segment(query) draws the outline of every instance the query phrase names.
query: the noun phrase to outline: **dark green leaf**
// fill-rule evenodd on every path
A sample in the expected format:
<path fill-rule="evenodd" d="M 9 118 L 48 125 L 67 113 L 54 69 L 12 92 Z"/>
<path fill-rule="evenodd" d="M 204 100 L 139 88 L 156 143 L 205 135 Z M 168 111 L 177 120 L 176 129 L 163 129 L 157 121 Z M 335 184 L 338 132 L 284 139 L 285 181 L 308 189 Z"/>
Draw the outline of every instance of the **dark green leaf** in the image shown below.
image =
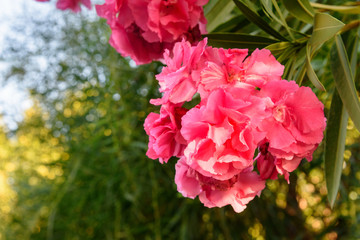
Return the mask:
<path fill-rule="evenodd" d="M 249 21 L 255 24 L 260 28 L 272 36 L 280 40 L 285 41 L 289 41 L 277 31 L 270 26 L 266 21 L 261 18 L 258 14 L 253 11 L 241 1 L 237 0 L 233 0 L 236 5 L 244 15 Z"/>
<path fill-rule="evenodd" d="M 308 0 L 284 0 L 282 1 L 285 7 L 293 16 L 302 21 L 308 23 L 313 23 L 314 11 L 310 4 Z"/>
<path fill-rule="evenodd" d="M 208 22 L 207 23 L 207 29 L 209 32 L 213 31 L 216 27 L 222 23 L 224 23 L 230 16 L 231 11 L 234 7 L 234 3 L 230 0 L 219 0 L 206 9 L 205 15 Z"/>
<path fill-rule="evenodd" d="M 310 46 L 311 45 L 307 44 L 306 49 L 306 67 L 307 75 L 309 79 L 313 84 L 315 87 L 322 91 L 325 91 L 325 89 L 323 85 L 319 80 L 315 72 L 312 67 L 311 62 L 310 50 Z"/>
<path fill-rule="evenodd" d="M 243 27 L 244 27 L 249 24 L 249 21 L 242 16 L 235 16 L 226 22 L 222 24 L 221 24 L 214 29 L 213 32 L 233 32 L 233 29 L 239 30 L 240 29 Z"/>
<path fill-rule="evenodd" d="M 261 1 L 265 14 L 267 14 L 269 18 L 274 20 L 280 24 L 283 24 L 280 19 L 276 16 L 272 10 L 272 1 L 270 0 L 261 0 Z"/>
<path fill-rule="evenodd" d="M 273 54 L 282 53 L 287 49 L 291 47 L 293 45 L 289 42 L 278 42 L 273 44 L 272 44 L 266 47 L 266 49 L 270 50 Z"/>
<path fill-rule="evenodd" d="M 231 33 L 215 33 L 211 34 L 208 34 L 204 37 L 208 37 L 208 41 L 209 45 L 214 47 L 233 48 L 248 48 L 249 50 L 253 50 L 257 48 L 263 48 L 267 46 L 276 42 L 276 40 L 271 39 L 263 37 L 256 36 L 243 34 Z"/>
<path fill-rule="evenodd" d="M 348 122 L 348 115 L 343 105 L 340 97 L 336 89 L 335 89 L 332 100 L 329 114 L 328 119 L 326 134 L 325 147 L 325 173 L 326 183 L 328 194 L 328 200 L 332 208 L 333 207 L 338 191 L 343 167 L 343 163 L 344 157 L 343 157 L 345 146 L 347 124 Z"/>
<path fill-rule="evenodd" d="M 335 39 L 335 43 L 331 51 L 331 67 L 334 78 L 335 85 L 345 107 L 350 116 L 353 121 L 356 127 L 360 132 L 360 103 L 357 94 L 354 82 L 354 77 L 352 73 L 351 66 L 348 60 L 347 53 L 344 45 L 340 35 L 336 35 Z"/>
<path fill-rule="evenodd" d="M 335 34 L 339 32 L 340 30 L 344 25 L 344 23 L 343 23 L 337 19 L 327 14 L 321 13 L 315 13 L 313 32 L 311 37 L 309 41 L 309 43 L 311 47 L 311 52 L 312 52 L 322 45 L 325 42 L 332 38 Z"/>

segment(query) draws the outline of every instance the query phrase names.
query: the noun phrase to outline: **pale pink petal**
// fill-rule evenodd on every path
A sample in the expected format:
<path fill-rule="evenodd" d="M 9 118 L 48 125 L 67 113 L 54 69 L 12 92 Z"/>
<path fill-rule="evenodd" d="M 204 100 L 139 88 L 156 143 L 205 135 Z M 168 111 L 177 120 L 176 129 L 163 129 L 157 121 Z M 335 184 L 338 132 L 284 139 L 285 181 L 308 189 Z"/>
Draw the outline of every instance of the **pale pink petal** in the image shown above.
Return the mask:
<path fill-rule="evenodd" d="M 207 64 L 207 68 L 201 71 L 201 79 L 200 81 L 203 86 L 206 90 L 210 91 L 217 88 L 218 87 L 227 83 L 227 75 L 226 71 L 216 64 L 212 62 L 208 62 Z"/>
<path fill-rule="evenodd" d="M 199 183 L 196 179 L 195 171 L 189 167 L 183 159 L 180 159 L 175 166 L 176 171 L 175 178 L 175 182 L 177 186 L 177 190 L 185 197 L 194 198 L 201 193 L 201 187 Z"/>
<path fill-rule="evenodd" d="M 186 140 L 191 141 L 195 139 L 196 138 L 204 138 L 206 137 L 208 132 L 209 126 L 207 123 L 202 121 L 202 111 L 197 108 L 193 108 L 187 112 L 183 117 L 182 120 L 182 124 L 181 133 L 184 137 Z"/>
<path fill-rule="evenodd" d="M 169 100 L 173 103 L 181 103 L 186 101 L 190 101 L 195 93 L 196 93 L 196 88 L 194 82 L 188 79 L 182 81 L 173 88 L 170 95 Z"/>
<path fill-rule="evenodd" d="M 218 145 L 223 145 L 229 138 L 230 140 L 231 134 L 232 134 L 234 130 L 232 125 L 229 123 L 227 119 L 226 118 L 223 122 L 223 123 L 216 125 L 210 125 L 209 123 L 209 129 L 207 137 L 213 140 L 213 142 L 217 144 Z"/>

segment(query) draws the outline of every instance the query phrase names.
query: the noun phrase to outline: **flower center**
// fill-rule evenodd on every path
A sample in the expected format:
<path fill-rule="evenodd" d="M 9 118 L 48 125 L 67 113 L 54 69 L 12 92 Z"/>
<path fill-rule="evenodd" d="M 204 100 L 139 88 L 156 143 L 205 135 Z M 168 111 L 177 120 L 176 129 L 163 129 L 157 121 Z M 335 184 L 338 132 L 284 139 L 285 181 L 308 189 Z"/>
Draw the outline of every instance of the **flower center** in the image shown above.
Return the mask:
<path fill-rule="evenodd" d="M 286 106 L 283 105 L 280 105 L 276 106 L 273 110 L 273 115 L 276 120 L 277 121 L 282 123 L 283 122 L 284 122 L 286 115 Z"/>
<path fill-rule="evenodd" d="M 230 73 L 228 79 L 227 79 L 229 83 L 238 82 L 244 82 L 244 77 L 242 73 Z"/>
<path fill-rule="evenodd" d="M 218 190 L 225 191 L 229 189 L 237 182 L 238 176 L 239 175 L 236 175 L 230 179 L 226 180 L 218 180 L 211 177 L 207 177 L 200 174 L 197 174 L 197 178 L 199 181 L 203 189 L 204 188 L 209 188 L 213 190 Z"/>

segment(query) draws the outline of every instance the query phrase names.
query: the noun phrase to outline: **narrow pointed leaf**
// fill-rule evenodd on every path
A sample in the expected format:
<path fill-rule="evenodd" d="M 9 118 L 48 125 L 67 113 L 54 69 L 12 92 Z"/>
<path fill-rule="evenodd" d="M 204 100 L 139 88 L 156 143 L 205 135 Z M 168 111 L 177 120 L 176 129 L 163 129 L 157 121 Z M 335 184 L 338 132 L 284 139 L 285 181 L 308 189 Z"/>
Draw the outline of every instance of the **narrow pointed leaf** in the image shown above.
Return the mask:
<path fill-rule="evenodd" d="M 319 3 L 315 3 L 311 2 L 312 7 L 321 9 L 325 10 L 336 11 L 345 14 L 360 14 L 360 6 L 342 6 L 328 5 Z"/>
<path fill-rule="evenodd" d="M 270 50 L 273 54 L 282 53 L 287 49 L 291 47 L 293 45 L 289 42 L 278 42 L 273 44 L 272 44 L 266 47 L 266 49 Z"/>
<path fill-rule="evenodd" d="M 346 110 L 342 103 L 341 99 L 336 89 L 335 89 L 332 100 L 329 114 L 326 132 L 325 149 L 325 172 L 326 184 L 328 193 L 327 197 L 331 207 L 333 207 L 338 192 L 343 166 L 343 162 L 344 158 L 343 156 L 345 148 L 346 132 L 348 120 L 348 115 Z"/>
<path fill-rule="evenodd" d="M 249 21 L 255 24 L 260 28 L 272 36 L 280 40 L 287 41 L 287 39 L 274 29 L 263 19 L 255 12 L 253 11 L 248 7 L 241 1 L 237 0 L 233 0 L 235 4 Z"/>
<path fill-rule="evenodd" d="M 311 45 L 307 44 L 306 49 L 306 67 L 307 75 L 309 79 L 313 84 L 315 87 L 322 91 L 325 91 L 325 89 L 323 85 L 319 80 L 315 72 L 312 67 L 311 62 L 310 50 L 310 46 Z"/>
<path fill-rule="evenodd" d="M 292 15 L 298 19 L 302 21 L 308 23 L 313 23 L 314 11 L 310 4 L 308 0 L 284 0 L 282 1 L 285 7 L 290 13 Z"/>
<path fill-rule="evenodd" d="M 304 75 L 305 77 L 306 69 L 306 64 L 304 64 L 300 69 L 298 72 L 298 74 L 296 76 L 296 81 L 299 86 L 301 86 L 303 81 Z"/>
<path fill-rule="evenodd" d="M 249 21 L 243 16 L 235 16 L 226 22 L 219 25 L 212 31 L 215 32 L 233 32 L 234 29 L 239 30 L 243 27 L 246 27 L 249 23 Z"/>
<path fill-rule="evenodd" d="M 354 82 L 354 76 L 352 73 L 351 66 L 348 60 L 347 53 L 344 45 L 340 35 L 336 35 L 335 39 L 335 43 L 331 51 L 331 65 L 332 73 L 334 77 L 335 86 L 350 117 L 353 121 L 356 127 L 360 132 L 360 103 L 357 94 Z"/>
<path fill-rule="evenodd" d="M 354 40 L 354 44 L 353 49 L 351 54 L 351 58 L 350 65 L 353 76 L 356 76 L 356 69 L 358 53 L 359 45 L 359 36 L 360 28 L 357 30 L 359 31 L 358 34 L 357 33 Z"/>
<path fill-rule="evenodd" d="M 206 36 L 204 37 L 208 37 L 208 43 L 209 45 L 214 47 L 231 48 L 247 48 L 251 50 L 253 50 L 257 48 L 263 48 L 271 44 L 276 43 L 276 40 L 275 40 L 268 38 L 250 35 L 233 33 L 215 33 L 211 34 L 204 35 Z"/>
<path fill-rule="evenodd" d="M 208 22 L 207 25 L 207 31 L 211 32 L 212 31 L 219 25 L 223 23 L 228 19 L 230 15 L 229 15 L 235 6 L 232 0 L 218 0 L 218 1 L 206 9 L 205 14 L 206 18 Z"/>
<path fill-rule="evenodd" d="M 330 111 L 326 136 L 325 149 L 325 169 L 326 183 L 328 191 L 328 199 L 331 207 L 333 207 L 336 197 L 339 188 L 342 170 L 344 147 L 345 149 L 346 131 L 347 124 L 348 118 L 348 114 L 344 106 L 341 98 L 336 88 L 335 90 Z M 358 40 L 360 36 L 356 35 L 352 48 L 351 57 L 350 68 L 353 75 L 356 75 L 356 71 L 357 55 L 359 42 Z"/>
<path fill-rule="evenodd" d="M 311 37 L 309 41 L 309 43 L 311 47 L 311 52 L 312 52 L 322 45 L 325 42 L 332 38 L 335 34 L 339 32 L 344 25 L 344 23 L 343 23 L 337 19 L 327 14 L 321 13 L 315 13 L 313 32 Z"/>
<path fill-rule="evenodd" d="M 267 14 L 269 18 L 274 20 L 280 24 L 283 24 L 280 19 L 276 16 L 272 10 L 272 5 L 273 7 L 272 0 L 261 0 L 261 3 L 265 13 Z"/>

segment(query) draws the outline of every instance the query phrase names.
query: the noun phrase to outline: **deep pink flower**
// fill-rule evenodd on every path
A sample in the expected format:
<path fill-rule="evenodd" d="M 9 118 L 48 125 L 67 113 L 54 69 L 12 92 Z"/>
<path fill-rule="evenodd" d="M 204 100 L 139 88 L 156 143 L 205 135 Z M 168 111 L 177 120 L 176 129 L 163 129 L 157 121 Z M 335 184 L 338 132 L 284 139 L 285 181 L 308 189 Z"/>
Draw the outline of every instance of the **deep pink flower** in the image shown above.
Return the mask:
<path fill-rule="evenodd" d="M 201 77 L 199 89 L 202 98 L 206 97 L 208 93 L 217 88 L 231 87 L 234 88 L 246 88 L 248 84 L 253 87 L 257 87 L 261 88 L 267 82 L 275 80 L 281 80 L 284 68 L 274 57 L 269 50 L 265 49 L 260 50 L 256 49 L 250 56 L 246 58 L 248 52 L 247 49 L 215 49 L 207 50 L 211 53 L 206 64 L 207 65 L 201 72 Z"/>
<path fill-rule="evenodd" d="M 160 87 L 160 92 L 165 93 L 161 100 L 151 101 L 156 105 L 168 102 L 177 103 L 182 103 L 186 101 L 190 101 L 196 92 L 199 78 L 199 70 L 201 67 L 203 62 L 201 59 L 207 43 L 207 39 L 204 39 L 195 46 L 191 46 L 189 42 L 184 40 L 180 42 L 176 43 L 172 51 L 166 50 L 164 56 L 166 65 L 160 74 L 156 75 L 156 79 L 159 81 Z"/>
<path fill-rule="evenodd" d="M 205 29 L 204 25 L 206 22 L 203 12 L 202 6 L 206 4 L 208 1 L 200 0 L 195 1 L 193 0 L 171 0 L 167 1 L 161 0 L 153 0 L 149 2 L 148 9 L 149 21 L 148 19 L 147 25 L 151 32 L 155 33 L 160 41 L 171 42 L 175 41 L 185 33 L 194 28 L 200 24 L 200 28 L 204 30 Z"/>
<path fill-rule="evenodd" d="M 184 153 L 186 163 L 192 168 L 205 176 L 214 178 L 220 180 L 228 179 L 241 172 L 253 164 L 254 152 L 260 139 L 264 136 L 254 129 L 251 118 L 253 111 L 260 112 L 264 112 L 265 104 L 258 103 L 256 97 L 251 95 L 249 91 L 245 89 L 238 89 L 237 94 L 233 95 L 221 89 L 218 89 L 210 94 L 207 100 L 206 104 L 192 109 L 187 112 L 182 119 L 182 124 L 181 133 L 188 143 Z M 254 123 L 259 121 L 254 118 Z"/>
<path fill-rule="evenodd" d="M 284 70 L 284 66 L 279 63 L 271 53 L 268 49 L 257 49 L 244 61 L 243 68 L 245 72 L 244 81 L 253 85 L 260 88 L 269 81 L 280 80 Z"/>
<path fill-rule="evenodd" d="M 58 9 L 65 10 L 69 9 L 76 13 L 81 11 L 80 5 L 82 4 L 89 9 L 91 9 L 91 1 L 89 0 L 58 0 L 56 4 L 56 6 Z"/>
<path fill-rule="evenodd" d="M 255 172 L 252 172 L 250 168 L 228 179 L 220 180 L 210 177 L 205 176 L 190 167 L 182 157 L 176 164 L 176 170 L 175 181 L 178 191 L 186 197 L 193 198 L 199 196 L 200 201 L 207 207 L 211 208 L 214 207 L 222 207 L 230 204 L 237 213 L 241 212 L 245 209 L 247 204 L 256 196 L 259 196 L 265 185 L 265 181 L 260 178 Z"/>
<path fill-rule="evenodd" d="M 259 130 L 266 133 L 265 141 L 267 145 L 266 151 L 262 151 L 263 158 L 269 161 L 273 158 L 275 167 L 280 174 L 284 174 L 295 170 L 299 164 L 302 158 L 306 158 L 308 161 L 312 161 L 312 154 L 322 140 L 324 131 L 326 126 L 326 119 L 324 116 L 324 106 L 317 98 L 310 88 L 306 87 L 300 87 L 294 82 L 289 82 L 285 80 L 279 81 L 272 81 L 265 84 L 259 93 L 260 97 L 271 99 L 272 104 L 269 104 L 266 111 L 270 112 L 271 116 L 263 120 L 259 125 Z"/>
<path fill-rule="evenodd" d="M 105 0 L 105 4 L 95 6 L 99 16 L 107 19 L 107 22 L 112 30 L 112 34 L 110 38 L 110 44 L 120 53 L 124 56 L 129 56 L 138 64 L 148 63 L 154 60 L 162 59 L 165 49 L 172 49 L 174 43 L 184 38 L 192 42 L 199 40 L 202 33 L 205 33 L 205 26 L 206 20 L 204 17 L 202 6 L 206 4 L 208 0 L 171 0 L 167 1 L 159 0 Z"/>
<path fill-rule="evenodd" d="M 173 156 L 182 157 L 186 142 L 183 138 L 180 132 L 181 124 L 181 117 L 185 114 L 187 110 L 178 106 L 168 104 L 161 107 L 160 114 L 152 113 L 149 114 L 145 121 L 144 126 L 146 132 L 149 136 L 149 142 L 148 147 L 147 156 L 152 159 L 158 159 L 162 163 L 166 162 Z"/>

